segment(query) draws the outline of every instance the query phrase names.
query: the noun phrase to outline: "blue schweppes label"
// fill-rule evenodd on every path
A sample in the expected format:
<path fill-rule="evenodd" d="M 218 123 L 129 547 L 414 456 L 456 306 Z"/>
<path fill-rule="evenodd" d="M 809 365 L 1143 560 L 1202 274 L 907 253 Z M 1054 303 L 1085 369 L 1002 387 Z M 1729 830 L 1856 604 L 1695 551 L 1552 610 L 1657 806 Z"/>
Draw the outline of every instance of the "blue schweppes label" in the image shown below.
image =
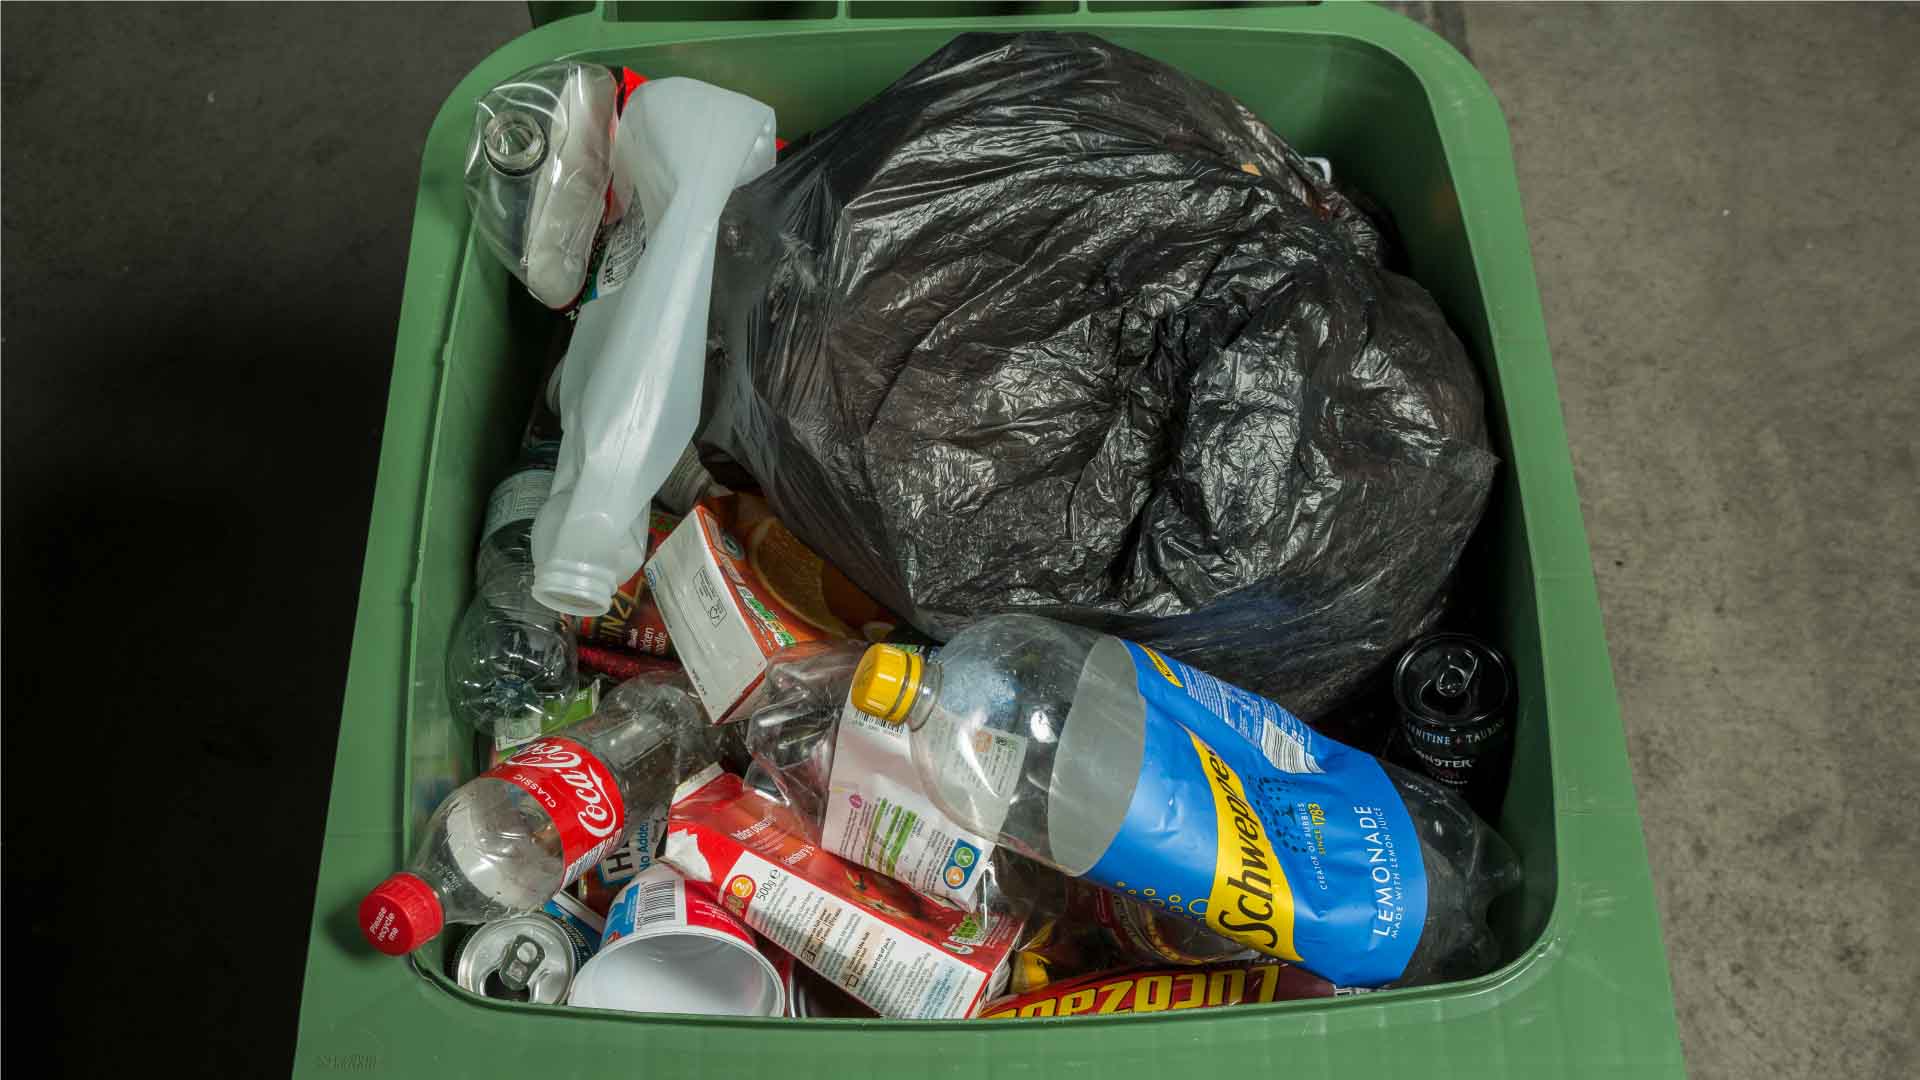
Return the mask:
<path fill-rule="evenodd" d="M 1366 987 L 1392 982 L 1403 973 L 1421 933 L 1426 913 L 1426 879 L 1414 826 L 1401 798 L 1375 758 L 1318 735 L 1276 704 L 1137 645 L 1106 637 L 1088 657 L 1089 674 L 1132 683 L 1145 724 L 1140 776 L 1122 828 L 1086 878 L 1167 911 L 1202 921 L 1214 931 L 1272 956 L 1294 961 L 1337 984 Z"/>

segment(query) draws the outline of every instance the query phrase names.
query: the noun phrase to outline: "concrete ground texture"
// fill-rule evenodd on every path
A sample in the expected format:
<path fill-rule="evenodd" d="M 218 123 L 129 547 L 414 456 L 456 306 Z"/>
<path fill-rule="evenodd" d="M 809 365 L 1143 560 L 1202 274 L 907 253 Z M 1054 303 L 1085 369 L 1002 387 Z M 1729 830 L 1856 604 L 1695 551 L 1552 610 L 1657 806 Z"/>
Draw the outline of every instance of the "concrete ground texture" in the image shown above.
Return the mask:
<path fill-rule="evenodd" d="M 7 6 L 0 14 L 4 108 L 6 687 L 7 1054 L 37 1034 L 63 1043 L 66 1072 L 98 1076 L 118 1054 L 229 1076 L 279 1073 L 291 1054 L 307 924 L 423 136 L 447 91 L 490 50 L 527 27 L 523 7 L 500 6 Z M 1920 781 L 1920 318 L 1920 7 L 1877 5 L 1407 5 L 1471 56 L 1507 113 L 1640 802 L 1689 1070 L 1697 1078 L 1920 1076 L 1920 934 L 1908 913 L 1920 880 L 1911 816 Z M 132 831 L 105 861 L 79 867 L 61 830 L 28 826 L 59 778 L 25 779 L 44 717 L 69 714 L 79 686 L 89 715 L 139 718 L 115 748 L 162 741 L 189 762 L 194 783 L 115 813 Z M 186 874 L 208 895 L 243 899 L 247 935 L 214 933 L 198 893 L 169 888 L 141 900 L 137 938 L 114 937 L 132 909 L 120 885 Z M 106 791 L 137 791 L 153 770 L 144 753 L 100 752 L 90 774 Z M 280 815 L 270 832 L 221 793 L 250 792 Z M 203 587 L 221 576 L 285 582 L 285 593 Z M 207 989 L 168 993 L 175 976 Z"/>
<path fill-rule="evenodd" d="M 1509 124 L 1665 934 L 1684 1049 L 1694 1076 L 1920 1076 L 1920 934 L 1906 912 L 1920 877 L 1910 809 L 1920 785 L 1920 730 L 1914 723 L 1920 647 L 1920 333 L 1911 293 L 1920 276 L 1920 7 L 1845 5 L 1471 6 L 1464 19 L 1470 53 L 1502 102 Z"/>

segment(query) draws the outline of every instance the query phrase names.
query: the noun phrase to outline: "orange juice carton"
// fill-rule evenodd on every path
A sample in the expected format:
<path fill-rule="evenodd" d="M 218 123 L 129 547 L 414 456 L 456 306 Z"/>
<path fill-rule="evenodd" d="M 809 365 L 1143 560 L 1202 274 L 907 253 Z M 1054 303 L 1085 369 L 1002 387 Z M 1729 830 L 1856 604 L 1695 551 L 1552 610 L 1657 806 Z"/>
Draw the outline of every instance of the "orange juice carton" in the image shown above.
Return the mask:
<path fill-rule="evenodd" d="M 698 503 L 658 547 L 645 565 L 645 578 L 677 655 L 711 719 L 720 724 L 747 714 L 755 707 L 771 655 L 788 645 L 825 639 L 886 640 L 898 620 L 792 535 L 757 495 L 731 494 Z"/>

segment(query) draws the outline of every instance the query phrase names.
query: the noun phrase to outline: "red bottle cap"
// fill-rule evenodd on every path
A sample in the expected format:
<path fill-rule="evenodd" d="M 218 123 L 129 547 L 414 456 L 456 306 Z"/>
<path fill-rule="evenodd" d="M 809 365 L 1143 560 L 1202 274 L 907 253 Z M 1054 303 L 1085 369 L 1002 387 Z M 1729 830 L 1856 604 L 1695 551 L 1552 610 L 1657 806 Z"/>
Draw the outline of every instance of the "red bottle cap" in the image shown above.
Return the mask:
<path fill-rule="evenodd" d="M 401 872 L 393 875 L 374 888 L 361 903 L 359 910 L 360 927 L 371 944 L 389 955 L 405 955 L 439 934 L 444 925 L 444 915 L 440 902 L 431 887 L 415 874 Z"/>

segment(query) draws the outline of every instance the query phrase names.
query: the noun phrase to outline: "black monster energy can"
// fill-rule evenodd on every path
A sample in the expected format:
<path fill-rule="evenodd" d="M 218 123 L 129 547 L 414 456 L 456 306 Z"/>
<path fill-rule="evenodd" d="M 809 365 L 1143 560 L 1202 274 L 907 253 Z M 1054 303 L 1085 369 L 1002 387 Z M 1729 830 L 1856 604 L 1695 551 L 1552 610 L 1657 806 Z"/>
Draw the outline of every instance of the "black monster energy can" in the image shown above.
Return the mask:
<path fill-rule="evenodd" d="M 1498 650 L 1474 637 L 1456 633 L 1440 633 L 1423 638 L 1409 647 L 1394 670 L 1393 689 L 1400 716 L 1400 740 L 1421 772 L 1454 789 L 1484 813 L 1488 803 L 1497 801 L 1499 781 L 1503 778 L 1511 751 L 1513 680 L 1507 660 Z"/>

